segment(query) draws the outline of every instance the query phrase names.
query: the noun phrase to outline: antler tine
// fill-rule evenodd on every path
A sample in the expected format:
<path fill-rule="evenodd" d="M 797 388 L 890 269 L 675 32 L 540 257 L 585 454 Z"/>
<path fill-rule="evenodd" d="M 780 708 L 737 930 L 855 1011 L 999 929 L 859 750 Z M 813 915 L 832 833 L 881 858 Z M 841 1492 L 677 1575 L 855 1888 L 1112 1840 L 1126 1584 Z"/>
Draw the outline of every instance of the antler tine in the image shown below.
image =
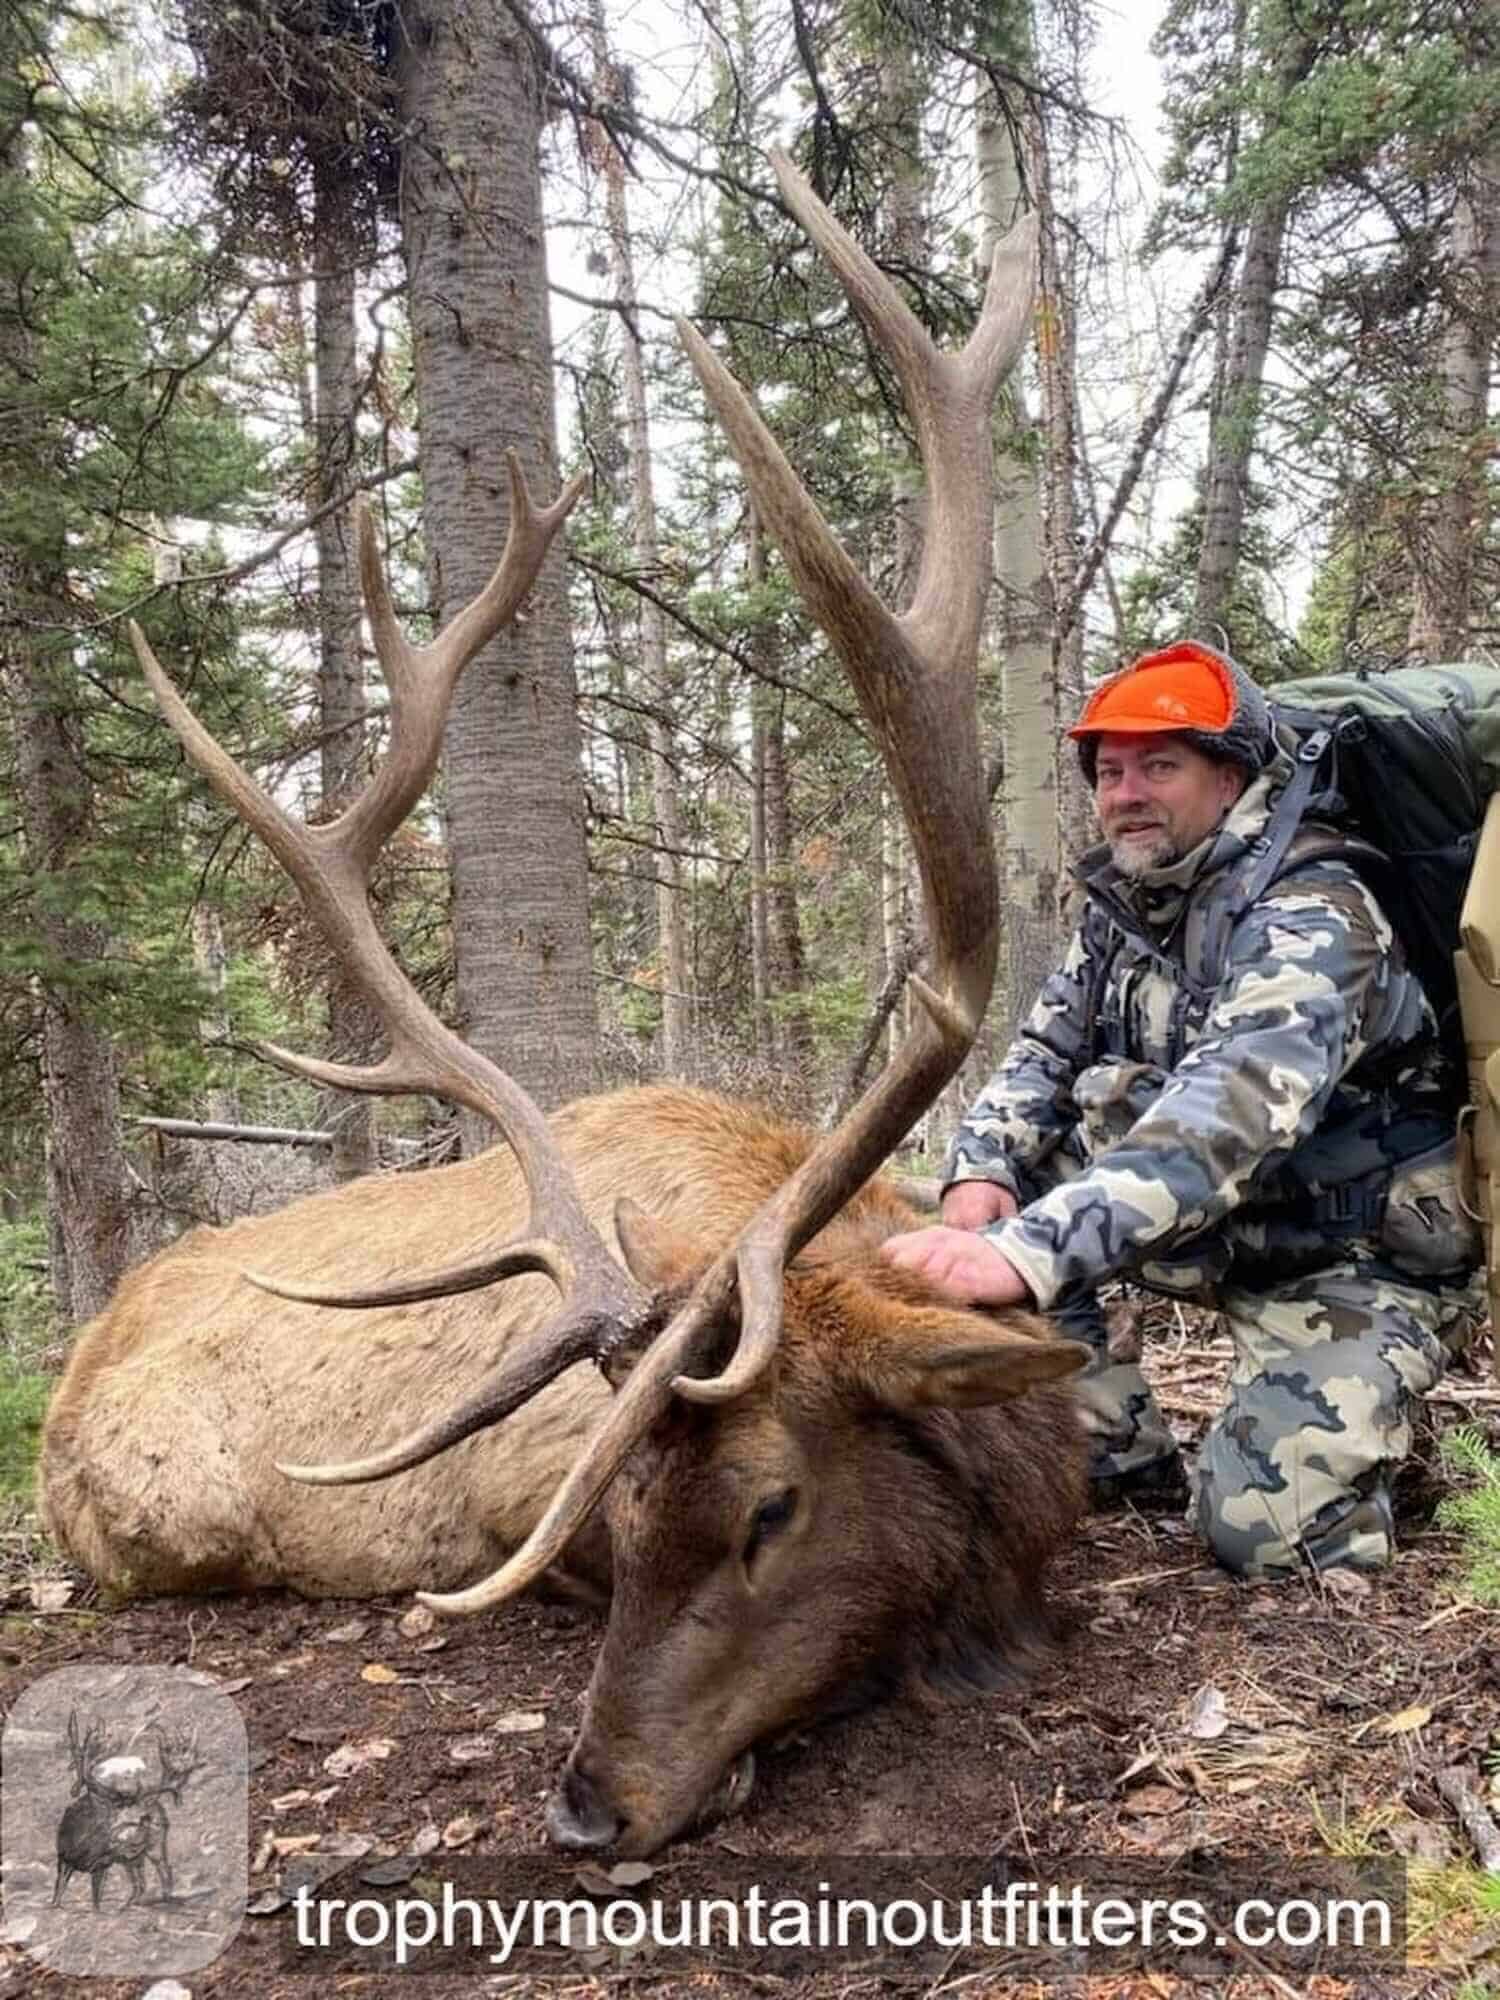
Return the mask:
<path fill-rule="evenodd" d="M 554 1562 L 673 1394 L 705 1404 L 740 1397 L 765 1367 L 780 1338 L 785 1264 L 843 1205 L 955 1073 L 976 1033 L 992 987 L 998 940 L 998 895 L 977 735 L 976 652 L 989 581 L 992 502 L 991 403 L 1026 334 L 1035 284 L 1036 238 L 1029 223 L 1012 232 L 997 249 L 980 323 L 960 355 L 941 355 L 890 284 L 825 210 L 787 157 L 772 153 L 787 204 L 818 245 L 903 384 L 929 479 L 929 526 L 913 602 L 900 617 L 887 610 L 844 551 L 739 387 L 688 322 L 677 323 L 707 396 L 738 458 L 758 511 L 775 535 L 798 589 L 847 669 L 904 808 L 921 870 L 933 956 L 933 983 L 913 981 L 926 1013 L 894 1064 L 704 1274 L 690 1297 L 627 1378 L 610 1411 L 525 1545 L 493 1576 L 462 1592 L 422 1597 L 432 1608 L 451 1613 L 485 1610 L 528 1588 Z M 738 1287 L 743 1328 L 733 1361 L 717 1378 L 685 1376 L 704 1332 L 729 1306 Z"/>
<path fill-rule="evenodd" d="M 801 594 L 845 665 L 903 807 L 923 883 L 933 962 L 933 982 L 913 981 L 925 1011 L 894 1064 L 743 1231 L 737 1257 L 743 1329 L 732 1363 L 718 1378 L 678 1380 L 677 1393 L 698 1402 L 728 1401 L 744 1393 L 765 1365 L 780 1336 L 784 1266 L 878 1166 L 956 1071 L 975 1036 L 993 984 L 999 932 L 998 894 L 977 734 L 977 651 L 991 571 L 992 469 L 989 408 L 1026 335 L 1035 283 L 1036 235 L 1028 222 L 998 246 L 979 326 L 958 356 L 940 354 L 890 283 L 826 212 L 789 159 L 772 156 L 787 203 L 823 251 L 878 346 L 893 360 L 913 417 L 928 481 L 928 525 L 916 589 L 910 608 L 900 616 L 886 609 L 843 551 L 744 394 L 695 331 L 683 333 L 701 380 Z"/>
<path fill-rule="evenodd" d="M 392 699 L 390 747 L 368 784 L 338 819 L 312 827 L 290 816 L 224 752 L 176 692 L 137 625 L 129 629 L 144 676 L 192 762 L 270 849 L 293 880 L 338 962 L 372 1005 L 389 1038 L 388 1055 L 368 1068 L 318 1061 L 267 1043 L 262 1050 L 272 1061 L 315 1082 L 351 1090 L 385 1093 L 437 1092 L 492 1120 L 517 1156 L 528 1191 L 531 1211 L 523 1237 L 463 1268 L 337 1298 L 339 1303 L 369 1305 L 469 1288 L 521 1270 L 544 1270 L 564 1294 L 576 1290 L 582 1305 L 572 1310 L 599 1330 L 597 1315 L 636 1321 L 644 1298 L 587 1218 L 572 1176 L 538 1107 L 499 1067 L 470 1048 L 428 1009 L 384 945 L 369 908 L 367 882 L 380 847 L 416 803 L 436 767 L 448 705 L 462 669 L 513 615 L 533 583 L 555 535 L 584 487 L 580 474 L 549 507 L 537 508 L 514 453 L 509 456 L 511 527 L 502 557 L 485 588 L 426 647 L 411 646 L 399 629 L 367 509 L 358 509 L 362 582 L 378 656 Z M 336 1295 L 302 1292 L 313 1303 L 331 1302 Z"/>

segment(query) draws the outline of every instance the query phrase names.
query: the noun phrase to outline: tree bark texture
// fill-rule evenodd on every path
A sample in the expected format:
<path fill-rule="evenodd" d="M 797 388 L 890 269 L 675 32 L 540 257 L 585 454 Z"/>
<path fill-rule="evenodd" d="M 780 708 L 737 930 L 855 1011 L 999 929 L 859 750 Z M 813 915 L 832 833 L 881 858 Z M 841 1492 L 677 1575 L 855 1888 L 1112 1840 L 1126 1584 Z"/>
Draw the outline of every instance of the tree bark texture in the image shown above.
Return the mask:
<path fill-rule="evenodd" d="M 1231 648 L 1236 636 L 1229 629 L 1231 599 L 1242 547 L 1249 479 L 1289 204 L 1279 197 L 1260 205 L 1247 232 L 1224 373 L 1215 397 L 1206 475 L 1202 534 L 1194 600 L 1194 623 L 1207 633 L 1212 626 L 1224 626 Z"/>
<path fill-rule="evenodd" d="M 1245 233 L 1244 249 L 1220 371 L 1217 375 L 1211 407 L 1209 455 L 1205 473 L 1203 523 L 1194 597 L 1193 622 L 1207 637 L 1220 625 L 1232 650 L 1237 636 L 1231 629 L 1231 599 L 1242 550 L 1251 465 L 1256 443 L 1263 385 L 1279 283 L 1279 271 L 1290 211 L 1290 197 L 1272 194 L 1256 205 Z M 1279 82 L 1288 93 L 1305 76 L 1315 56 L 1314 44 L 1304 36 L 1293 36 L 1278 61 Z"/>
<path fill-rule="evenodd" d="M 1051 598 L 1045 561 L 1042 495 L 1037 454 L 1024 448 L 1033 430 L 1019 365 L 1000 400 L 997 414 L 994 641 L 1001 659 L 1002 823 L 1004 946 L 997 994 L 1007 1040 L 1058 956 L 1061 855 L 1057 789 L 1058 698 L 1051 638 Z M 997 241 L 1021 217 L 1025 204 L 1017 137 L 1030 112 L 1018 92 L 1006 103 L 983 79 L 977 109 L 976 140 L 980 190 L 980 263 L 987 273 Z"/>
<path fill-rule="evenodd" d="M 90 780 L 78 748 L 79 717 L 70 711 L 66 679 L 72 665 L 63 649 L 46 645 L 25 630 L 39 603 L 10 561 L 0 570 L 0 662 L 15 740 L 24 850 L 36 895 L 31 923 L 45 960 L 37 981 L 43 1021 L 42 1082 L 46 1122 L 52 1280 L 58 1313 L 71 1320 L 85 1320 L 101 1310 L 130 1262 L 131 1189 L 121 1142 L 118 1068 L 111 1035 L 91 1004 L 89 976 L 111 956 L 105 926 L 76 913 L 83 888 L 76 866 L 94 831 Z"/>
<path fill-rule="evenodd" d="M 419 413 L 425 527 L 434 614 L 448 617 L 479 590 L 499 557 L 508 520 L 505 449 L 515 447 L 539 498 L 555 495 L 557 466 L 538 154 L 542 88 L 530 48 L 497 10 L 473 0 L 421 0 L 402 11 L 405 36 L 398 67 L 404 130 L 401 200 Z M 597 1041 L 588 923 L 585 818 L 575 686 L 560 547 L 555 547 L 520 618 L 470 666 L 458 690 L 445 743 L 446 804 L 454 883 L 453 917 L 459 1026 L 476 1047 L 501 1064 L 545 1107 L 575 1094 L 595 1076 Z M 463 1139 L 469 1151 L 492 1136 L 466 1119 Z"/>
<path fill-rule="evenodd" d="M 785 696 L 781 689 L 767 681 L 756 684 L 751 698 L 759 714 L 769 1003 L 775 1024 L 776 1046 L 785 1063 L 806 1078 L 809 1074 L 814 1040 L 805 1001 L 808 978 L 797 897 L 797 874 L 785 739 Z M 748 527 L 747 575 L 753 589 L 765 581 L 765 555 L 762 529 L 752 507 Z M 764 626 L 753 641 L 757 658 L 773 668 L 774 632 Z"/>
<path fill-rule="evenodd" d="M 640 667 L 637 679 L 648 711 L 656 883 L 655 900 L 662 998 L 661 1064 L 668 1077 L 687 1077 L 691 1067 L 691 972 L 675 721 L 677 691 L 669 657 L 665 616 L 653 597 L 640 598 Z M 605 180 L 607 229 L 613 282 L 621 329 L 621 367 L 630 467 L 633 557 L 640 575 L 654 579 L 661 571 L 649 419 L 623 158 L 603 126 L 597 127 L 595 153 Z M 622 94 L 608 52 L 601 8 L 595 0 L 590 21 L 600 93 L 611 102 Z"/>
<path fill-rule="evenodd" d="M 80 863 L 94 833 L 93 802 L 66 611 L 67 550 L 56 548 L 0 551 L 0 689 L 10 710 L 22 841 L 32 893 L 28 918 L 42 957 L 34 986 L 41 1010 L 41 1075 L 45 1116 L 51 1277 L 58 1313 L 75 1321 L 101 1311 L 130 1260 L 131 1189 L 121 1137 L 118 1071 L 111 1033 L 95 997 L 96 983 L 112 955 L 105 924 L 84 913 L 90 900 Z M 0 448 L 0 470 L 12 452 L 33 478 L 58 455 L 36 404 L 28 273 L 19 267 L 5 276 L 9 305 L 0 320 L 0 403 L 8 412 Z M 25 125 L 17 118 L 0 141 L 0 206 L 10 216 L 24 213 Z M 5 48 L 7 67 L 18 52 Z"/>
<path fill-rule="evenodd" d="M 1408 641 L 1411 651 L 1430 662 L 1453 661 L 1467 653 L 1474 613 L 1476 557 L 1490 525 L 1488 464 L 1496 449 L 1495 431 L 1488 418 L 1496 339 L 1500 331 L 1500 148 L 1470 163 L 1454 207 L 1448 280 L 1449 320 L 1439 357 L 1435 427 L 1424 492 L 1410 535 L 1414 598 Z"/>

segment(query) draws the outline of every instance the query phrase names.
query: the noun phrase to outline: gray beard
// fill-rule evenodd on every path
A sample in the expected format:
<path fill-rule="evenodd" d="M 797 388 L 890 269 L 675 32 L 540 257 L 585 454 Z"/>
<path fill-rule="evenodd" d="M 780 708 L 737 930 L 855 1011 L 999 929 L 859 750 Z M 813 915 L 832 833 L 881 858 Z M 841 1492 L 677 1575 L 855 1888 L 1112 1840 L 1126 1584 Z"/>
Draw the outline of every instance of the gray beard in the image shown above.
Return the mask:
<path fill-rule="evenodd" d="M 1112 863 L 1117 872 L 1128 880 L 1138 880 L 1159 869 L 1172 866 L 1184 857 L 1167 831 L 1163 830 L 1149 845 L 1139 841 L 1114 841 L 1109 844 Z"/>

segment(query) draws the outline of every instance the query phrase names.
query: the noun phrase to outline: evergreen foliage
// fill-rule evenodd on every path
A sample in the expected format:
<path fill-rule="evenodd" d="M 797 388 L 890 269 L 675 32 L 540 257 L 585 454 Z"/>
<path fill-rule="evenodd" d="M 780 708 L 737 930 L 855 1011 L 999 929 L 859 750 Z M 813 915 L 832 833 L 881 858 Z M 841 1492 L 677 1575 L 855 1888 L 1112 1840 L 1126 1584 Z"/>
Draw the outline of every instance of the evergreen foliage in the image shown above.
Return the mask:
<path fill-rule="evenodd" d="M 1500 1604 L 1500 1459 L 1476 1427 L 1466 1426 L 1449 1433 L 1442 1441 L 1442 1458 L 1468 1488 L 1442 1502 L 1437 1515 L 1440 1524 L 1455 1531 L 1461 1538 L 1462 1588 L 1480 1603 Z"/>

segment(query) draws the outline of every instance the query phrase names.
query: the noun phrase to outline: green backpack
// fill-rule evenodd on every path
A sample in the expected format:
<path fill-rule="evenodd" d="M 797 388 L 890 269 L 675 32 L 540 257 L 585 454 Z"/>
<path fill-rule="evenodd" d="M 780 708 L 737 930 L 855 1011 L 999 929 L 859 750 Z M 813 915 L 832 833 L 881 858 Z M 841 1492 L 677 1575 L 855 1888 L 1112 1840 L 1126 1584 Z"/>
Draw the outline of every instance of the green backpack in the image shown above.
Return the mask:
<path fill-rule="evenodd" d="M 1464 1076 L 1464 1046 L 1453 957 L 1459 942 L 1459 916 L 1489 798 L 1500 786 L 1500 669 L 1476 664 L 1400 668 L 1375 676 L 1325 675 L 1280 684 L 1270 691 L 1274 716 L 1299 737 L 1298 769 L 1272 814 L 1250 888 L 1252 899 L 1276 877 L 1304 816 L 1331 823 L 1367 844 L 1374 853 L 1354 857 L 1376 893 L 1431 1001 L 1459 1080 Z"/>

